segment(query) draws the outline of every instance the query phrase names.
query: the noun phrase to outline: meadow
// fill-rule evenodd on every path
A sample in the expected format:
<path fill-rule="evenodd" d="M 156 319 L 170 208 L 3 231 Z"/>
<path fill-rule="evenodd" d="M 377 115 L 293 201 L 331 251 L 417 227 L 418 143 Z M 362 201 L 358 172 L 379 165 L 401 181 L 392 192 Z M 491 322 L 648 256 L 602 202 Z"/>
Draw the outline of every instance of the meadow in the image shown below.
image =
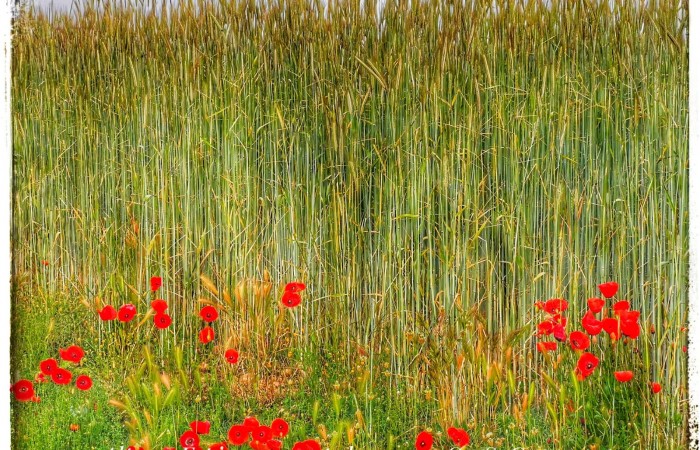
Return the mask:
<path fill-rule="evenodd" d="M 687 448 L 687 372 L 686 359 L 688 232 L 688 2 L 596 0 L 421 2 L 296 1 L 182 2 L 171 10 L 125 9 L 112 2 L 91 5 L 76 17 L 26 11 L 14 22 L 12 64 L 13 156 L 12 265 L 12 378 L 31 380 L 38 401 L 12 401 L 14 449 L 64 449 L 176 448 L 191 421 L 210 421 L 211 431 L 200 436 L 202 449 L 226 439 L 231 426 L 253 416 L 266 424 L 281 417 L 290 425 L 283 449 L 310 438 L 328 449 L 412 449 L 428 431 L 437 450 L 454 448 L 448 428 L 464 429 L 473 448 L 669 449 Z M 572 339 L 596 296 L 605 302 L 597 318 L 639 323 L 638 333 L 606 328 L 581 350 Z M 47 357 L 93 381 L 90 390 L 34 379 Z M 130 304 L 137 310 L 133 321 L 104 320 L 99 313 Z M 59 359 L 59 353 L 74 344 L 86 353 L 77 364 Z M 594 371 L 582 373 L 579 362 L 584 350 L 600 360 Z M 171 323 L 162 329 L 155 325 L 164 314 L 151 302 L 163 298 Z M 597 286 L 614 280 L 620 289 L 608 300 Z M 306 284 L 299 298 L 285 293 L 291 281 Z M 219 317 L 208 325 L 199 314 L 208 305 Z M 214 331 L 212 342 L 200 342 L 205 325 Z M 630 371 L 634 379 L 621 383 L 613 373 Z M 231 348 L 239 353 L 235 364 L 224 357 Z"/>

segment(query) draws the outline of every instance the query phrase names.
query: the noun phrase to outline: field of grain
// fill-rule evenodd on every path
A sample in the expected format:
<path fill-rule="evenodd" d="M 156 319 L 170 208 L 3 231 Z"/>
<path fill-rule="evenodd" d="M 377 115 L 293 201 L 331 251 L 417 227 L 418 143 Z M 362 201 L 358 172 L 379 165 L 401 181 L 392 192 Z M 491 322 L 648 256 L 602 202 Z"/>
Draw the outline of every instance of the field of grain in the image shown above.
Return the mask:
<path fill-rule="evenodd" d="M 290 424 L 283 449 L 310 438 L 329 449 L 412 449 L 427 430 L 436 449 L 454 448 L 448 428 L 464 429 L 474 448 L 669 449 L 687 446 L 687 375 L 686 358 L 688 230 L 688 1 L 625 2 L 607 0 L 388 2 L 328 1 L 181 2 L 177 8 L 148 12 L 107 3 L 90 7 L 76 18 L 26 11 L 15 21 L 12 59 L 13 159 L 13 381 L 35 379 L 40 362 L 75 344 L 86 352 L 78 364 L 58 361 L 68 371 L 92 377 L 89 391 L 49 381 L 32 383 L 39 401 L 12 401 L 15 449 L 180 448 L 180 438 L 193 420 L 210 421 L 211 431 L 200 436 L 202 449 L 227 440 L 230 427 L 253 415 L 266 424 L 278 416 Z M 619 316 L 615 303 L 625 298 L 639 314 L 640 337 L 605 332 L 592 337 L 588 352 L 601 360 L 593 375 L 578 378 L 574 372 L 581 354 L 569 341 L 603 282 L 620 284 L 597 318 Z M 565 338 L 560 342 L 538 329 L 551 318 L 537 301 L 567 299 Z M 134 304 L 137 318 L 129 322 L 101 320 L 98 310 Z M 216 308 L 213 342 L 200 342 L 204 306 Z M 285 285 L 298 280 L 306 285 L 299 306 L 284 305 Z M 171 324 L 163 329 L 154 326 L 154 299 L 165 299 Z M 613 372 L 634 372 L 631 382 L 618 382 Z M 240 354 L 233 365 L 223 355 L 231 348 Z M 539 351 L 544 342 L 558 342 L 556 351 Z M 162 277 L 162 287 L 151 289 L 151 277 Z"/>

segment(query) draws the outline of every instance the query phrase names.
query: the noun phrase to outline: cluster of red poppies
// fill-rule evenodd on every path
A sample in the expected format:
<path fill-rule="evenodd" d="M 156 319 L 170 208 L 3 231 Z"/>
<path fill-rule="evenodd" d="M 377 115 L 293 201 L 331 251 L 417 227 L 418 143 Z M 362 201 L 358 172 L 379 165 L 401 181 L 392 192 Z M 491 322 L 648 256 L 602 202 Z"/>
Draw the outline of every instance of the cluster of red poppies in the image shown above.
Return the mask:
<path fill-rule="evenodd" d="M 470 444 L 470 437 L 467 431 L 460 428 L 451 427 L 447 429 L 447 434 L 453 444 L 459 448 L 462 448 Z M 416 436 L 415 448 L 418 450 L 428 450 L 432 449 L 434 441 L 432 434 L 428 431 L 422 431 Z"/>
<path fill-rule="evenodd" d="M 301 297 L 300 292 L 306 289 L 305 284 L 300 282 L 290 282 L 285 286 L 285 290 L 282 296 L 282 304 L 289 308 L 293 308 L 301 304 Z"/>
<path fill-rule="evenodd" d="M 208 450 L 228 450 L 229 443 L 235 446 L 240 446 L 246 443 L 254 450 L 274 450 L 282 448 L 282 440 L 289 434 L 289 425 L 284 419 L 278 418 L 273 420 L 269 426 L 263 425 L 254 417 L 248 417 L 240 424 L 233 425 L 228 432 L 228 442 L 223 441 L 207 445 Z M 200 436 L 209 434 L 211 426 L 209 421 L 195 421 L 189 424 L 189 428 L 180 436 L 179 443 L 184 450 L 203 450 Z M 313 440 L 301 441 L 294 445 L 293 450 L 321 450 L 320 442 Z M 163 450 L 176 450 L 175 447 L 164 447 Z M 131 446 L 126 450 L 137 450 L 136 446 Z"/>
<path fill-rule="evenodd" d="M 48 382 L 47 376 L 57 385 L 69 385 L 74 375 L 68 370 L 60 366 L 59 361 L 53 358 L 49 358 L 40 362 L 39 367 L 40 371 L 36 374 L 34 382 L 39 383 Z M 30 380 L 22 379 L 11 386 L 11 391 L 18 401 L 33 401 L 38 403 L 41 399 L 35 394 L 34 385 Z M 79 365 L 85 354 L 82 348 L 76 345 L 73 345 L 65 349 L 59 349 L 59 355 L 61 360 Z M 87 375 L 78 375 L 75 381 L 76 387 L 80 390 L 86 391 L 92 387 L 92 379 Z"/>
<path fill-rule="evenodd" d="M 581 324 L 586 333 L 576 330 L 567 335 L 566 328 L 566 319 L 562 313 L 568 309 L 568 303 L 562 299 L 554 299 L 543 302 L 539 301 L 535 303 L 536 308 L 545 312 L 547 316 L 537 327 L 537 336 L 542 337 L 552 335 L 555 341 L 538 341 L 536 350 L 546 353 L 557 349 L 557 341 L 564 342 L 568 340 L 572 349 L 580 354 L 575 371 L 578 380 L 582 381 L 591 375 L 599 365 L 600 361 L 596 356 L 588 352 L 591 342 L 589 336 L 596 336 L 603 331 L 607 332 L 613 344 L 623 336 L 632 340 L 639 338 L 641 330 L 639 322 L 640 311 L 631 310 L 629 301 L 621 300 L 614 303 L 611 308 L 612 316 L 597 319 L 596 315 L 604 311 L 607 299 L 612 299 L 616 294 L 619 287 L 616 282 L 607 282 L 598 286 L 600 292 L 605 299 L 599 298 L 591 298 L 587 300 L 588 311 L 584 314 Z M 632 371 L 614 371 L 615 378 L 621 382 L 627 382 L 633 379 L 634 375 Z M 659 393 L 662 387 L 654 381 L 651 385 L 652 392 Z"/>

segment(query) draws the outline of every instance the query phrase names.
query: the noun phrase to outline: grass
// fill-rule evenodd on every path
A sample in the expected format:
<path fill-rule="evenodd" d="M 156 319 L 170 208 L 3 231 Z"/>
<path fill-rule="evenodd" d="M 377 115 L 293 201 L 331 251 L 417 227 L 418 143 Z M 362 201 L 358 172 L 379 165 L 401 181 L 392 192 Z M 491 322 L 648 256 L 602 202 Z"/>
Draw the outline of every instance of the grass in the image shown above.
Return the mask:
<path fill-rule="evenodd" d="M 453 423 L 467 427 L 476 445 L 576 448 L 683 448 L 687 443 L 685 334 L 687 303 L 688 109 L 687 2 L 657 1 L 639 7 L 620 1 L 550 1 L 475 3 L 463 6 L 446 2 L 387 2 L 379 21 L 375 2 L 336 1 L 325 10 L 320 2 L 183 3 L 167 15 L 92 6 L 76 19 L 28 11 L 15 23 L 13 46 L 13 375 L 31 379 L 39 361 L 78 340 L 87 350 L 86 367 L 95 376 L 95 388 L 83 396 L 47 391 L 39 404 L 14 405 L 13 437 L 17 448 L 75 448 L 117 448 L 131 438 L 154 448 L 170 445 L 195 414 L 211 421 L 218 434 L 247 414 L 289 417 L 294 439 L 318 437 L 333 448 L 406 448 L 425 427 L 441 433 Z M 642 311 L 640 340 L 612 347 L 603 339 L 593 345 L 603 362 L 600 373 L 578 385 L 569 374 L 575 357 L 562 350 L 562 361 L 536 353 L 533 332 L 541 316 L 532 305 L 537 299 L 568 298 L 570 330 L 577 326 L 597 283 L 618 280 L 621 295 Z M 166 333 L 156 333 L 145 315 L 149 305 L 148 278 L 161 274 L 174 323 Z M 212 349 L 197 344 L 199 307 L 210 302 L 222 309 Z M 101 324 L 94 311 L 97 305 L 137 304 L 140 317 L 127 326 Z M 296 279 L 308 285 L 301 308 L 286 310 L 277 303 L 285 282 Z M 625 391 L 610 375 L 621 366 L 633 366 L 640 375 Z M 241 349 L 243 362 L 235 369 L 224 366 L 219 354 L 229 344 Z M 80 415 L 65 407 L 90 400 L 107 413 Z M 53 418 L 82 422 L 78 433 L 51 426 Z M 651 397 L 644 384 L 651 379 L 663 383 L 663 395 Z M 151 384 L 159 386 L 162 398 L 149 394 Z"/>

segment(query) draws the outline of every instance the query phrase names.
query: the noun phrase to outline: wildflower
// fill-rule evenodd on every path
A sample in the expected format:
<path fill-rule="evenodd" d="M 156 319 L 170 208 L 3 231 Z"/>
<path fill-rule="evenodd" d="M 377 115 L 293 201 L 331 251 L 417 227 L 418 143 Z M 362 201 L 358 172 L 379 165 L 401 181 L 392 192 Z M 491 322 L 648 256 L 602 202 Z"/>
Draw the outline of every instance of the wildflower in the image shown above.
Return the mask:
<path fill-rule="evenodd" d="M 199 437 L 195 432 L 191 430 L 187 430 L 181 435 L 180 440 L 180 446 L 187 448 L 198 447 L 200 442 Z"/>
<path fill-rule="evenodd" d="M 613 340 L 619 339 L 619 320 L 611 318 L 606 318 L 602 320 L 602 326 L 604 330 L 608 333 Z"/>
<path fill-rule="evenodd" d="M 662 386 L 657 382 L 653 382 L 652 384 L 651 382 L 651 389 L 653 394 L 657 394 L 662 390 Z"/>
<path fill-rule="evenodd" d="M 253 439 L 262 442 L 266 442 L 270 440 L 273 436 L 273 431 L 270 427 L 266 426 L 258 426 L 251 434 Z"/>
<path fill-rule="evenodd" d="M 634 375 L 632 371 L 617 371 L 613 373 L 617 381 L 624 383 L 624 382 L 628 382 L 632 380 Z"/>
<path fill-rule="evenodd" d="M 150 285 L 151 291 L 155 292 L 156 291 L 162 286 L 162 278 L 160 277 L 154 277 L 156 276 L 150 278 Z"/>
<path fill-rule="evenodd" d="M 301 297 L 299 293 L 295 291 L 285 291 L 282 297 L 282 302 L 286 307 L 292 308 L 298 306 L 301 302 Z"/>
<path fill-rule="evenodd" d="M 165 311 L 168 307 L 168 305 L 166 301 L 162 299 L 157 299 L 152 302 L 151 303 L 151 308 L 157 312 L 155 313 L 164 313 Z"/>
<path fill-rule="evenodd" d="M 82 348 L 75 345 L 73 345 L 64 350 L 59 348 L 59 353 L 61 358 L 66 361 L 77 363 L 79 363 L 85 354 Z"/>
<path fill-rule="evenodd" d="M 107 305 L 102 308 L 102 309 L 98 311 L 99 316 L 102 321 L 111 321 L 117 318 L 117 313 L 116 309 L 112 306 L 111 305 Z"/>
<path fill-rule="evenodd" d="M 169 327 L 171 325 L 172 321 L 171 317 L 167 314 L 163 313 L 159 313 L 155 315 L 153 320 L 156 327 L 160 329 L 165 329 Z"/>
<path fill-rule="evenodd" d="M 34 388 L 32 382 L 28 380 L 20 380 L 11 386 L 11 390 L 17 400 L 23 402 L 31 400 L 34 396 Z"/>
<path fill-rule="evenodd" d="M 432 448 L 433 442 L 433 438 L 430 433 L 426 431 L 421 431 L 417 436 L 415 446 L 417 450 L 424 450 L 422 449 L 428 450 Z"/>
<path fill-rule="evenodd" d="M 567 334 L 563 325 L 559 324 L 558 324 L 553 327 L 553 335 L 557 340 L 561 342 L 566 341 L 567 337 Z"/>
<path fill-rule="evenodd" d="M 274 437 L 284 438 L 288 434 L 289 430 L 289 426 L 285 419 L 277 418 L 272 421 L 271 426 L 272 432 Z"/>
<path fill-rule="evenodd" d="M 241 445 L 247 442 L 249 432 L 246 426 L 242 425 L 233 425 L 228 432 L 228 438 L 229 442 L 235 445 Z"/>
<path fill-rule="evenodd" d="M 118 312 L 118 317 L 119 321 L 124 322 L 129 322 L 134 319 L 137 313 L 136 308 L 133 304 L 126 304 L 121 307 Z"/>
<path fill-rule="evenodd" d="M 293 446 L 292 450 L 321 450 L 321 445 L 315 440 L 305 440 L 307 441 L 298 442 Z"/>
<path fill-rule="evenodd" d="M 200 331 L 199 336 L 199 340 L 204 344 L 206 344 L 214 340 L 215 333 L 212 327 L 207 326 Z"/>
<path fill-rule="evenodd" d="M 202 319 L 206 322 L 210 323 L 214 321 L 218 318 L 218 312 L 216 308 L 212 306 L 208 305 L 208 306 L 203 307 L 200 312 L 200 315 Z"/>
<path fill-rule="evenodd" d="M 553 351 L 557 349 L 557 342 L 551 341 L 553 342 L 538 342 L 537 345 L 537 350 L 542 353 L 546 353 L 548 351 Z"/>
<path fill-rule="evenodd" d="M 55 359 L 51 358 L 50 358 L 40 362 L 39 366 L 42 373 L 46 375 L 52 375 L 52 374 L 58 367 L 58 363 Z"/>
<path fill-rule="evenodd" d="M 289 282 L 285 287 L 285 291 L 294 292 L 300 292 L 306 289 L 306 285 L 304 283 L 300 282 Z"/>
<path fill-rule="evenodd" d="M 77 377 L 76 382 L 76 387 L 81 390 L 85 391 L 90 389 L 91 388 L 93 384 L 92 380 L 89 376 L 85 375 L 81 375 Z"/>
<path fill-rule="evenodd" d="M 243 426 L 246 427 L 246 431 L 251 434 L 256 428 L 260 426 L 260 424 L 256 417 L 246 417 L 243 422 Z"/>
<path fill-rule="evenodd" d="M 79 431 L 79 425 L 77 424 L 70 424 L 69 429 L 71 432 L 75 432 Z"/>
<path fill-rule="evenodd" d="M 554 326 L 552 322 L 548 320 L 546 320 L 538 324 L 538 336 L 547 335 L 551 334 Z"/>
<path fill-rule="evenodd" d="M 236 350 L 232 349 L 228 349 L 225 353 L 225 359 L 231 364 L 235 364 L 237 363 L 239 358 L 239 354 Z"/>
<path fill-rule="evenodd" d="M 590 298 L 587 302 L 589 310 L 595 314 L 599 313 L 605 305 L 605 301 L 603 299 L 597 298 Z"/>
<path fill-rule="evenodd" d="M 592 374 L 595 369 L 599 364 L 599 359 L 590 353 L 586 352 L 581 355 L 577 363 L 576 371 L 579 382 L 583 380 Z"/>
<path fill-rule="evenodd" d="M 228 445 L 225 443 L 227 442 L 222 442 L 218 443 L 212 444 L 209 446 L 209 450 L 228 450 Z"/>
<path fill-rule="evenodd" d="M 190 429 L 199 435 L 205 434 L 209 434 L 210 430 L 210 422 L 206 421 L 194 421 L 190 423 Z"/>
<path fill-rule="evenodd" d="M 461 448 L 469 444 L 470 442 L 470 437 L 468 433 L 464 429 L 460 429 L 452 427 L 447 430 L 448 437 L 450 437 L 455 445 Z"/>
<path fill-rule="evenodd" d="M 588 337 L 584 333 L 580 331 L 575 331 L 570 334 L 569 339 L 572 349 L 577 350 L 586 350 L 590 345 L 590 341 Z"/>
<path fill-rule="evenodd" d="M 615 303 L 612 308 L 613 309 L 613 313 L 616 315 L 623 311 L 628 311 L 630 308 L 630 303 L 626 300 L 622 300 Z"/>
<path fill-rule="evenodd" d="M 72 378 L 72 374 L 68 370 L 61 368 L 56 368 L 51 375 L 53 382 L 59 385 L 64 385 L 69 384 Z"/>
<path fill-rule="evenodd" d="M 563 299 L 552 299 L 545 302 L 544 310 L 548 313 L 553 314 L 557 314 L 562 312 L 568 309 L 568 302 Z"/>
<path fill-rule="evenodd" d="M 610 298 L 614 296 L 618 290 L 619 285 L 615 282 L 609 282 L 601 284 L 598 287 L 602 295 L 607 298 Z"/>
<path fill-rule="evenodd" d="M 584 316 L 582 320 L 582 326 L 586 331 L 590 335 L 594 336 L 599 334 L 603 329 L 601 321 L 597 320 L 591 311 L 588 311 Z"/>

